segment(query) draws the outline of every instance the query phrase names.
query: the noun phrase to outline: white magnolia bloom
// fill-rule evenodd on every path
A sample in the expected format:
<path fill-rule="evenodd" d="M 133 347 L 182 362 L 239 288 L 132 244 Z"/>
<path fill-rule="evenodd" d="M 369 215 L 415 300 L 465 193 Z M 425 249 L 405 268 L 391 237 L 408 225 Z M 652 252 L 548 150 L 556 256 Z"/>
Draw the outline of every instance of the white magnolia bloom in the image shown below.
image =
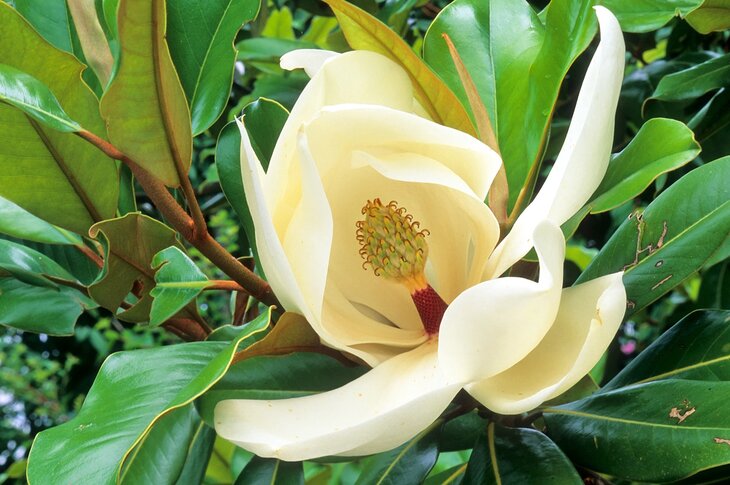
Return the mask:
<path fill-rule="evenodd" d="M 497 220 L 483 201 L 501 162 L 497 154 L 474 137 L 431 121 L 414 97 L 412 83 L 404 70 L 384 56 L 362 50 L 344 54 L 307 50 L 288 53 L 280 62 L 287 69 L 304 68 L 311 77 L 282 131 L 265 174 L 242 125 L 242 173 L 247 200 L 255 224 L 260 263 L 285 309 L 303 315 L 327 345 L 355 355 L 374 368 L 340 389 L 306 397 L 280 400 L 225 400 L 216 405 L 215 422 L 218 435 L 259 455 L 295 461 L 328 455 L 365 455 L 397 447 L 433 423 L 462 387 L 495 413 L 514 414 L 528 411 L 569 389 L 594 366 L 615 335 L 625 312 L 626 297 L 620 272 L 563 290 L 562 282 L 565 242 L 559 227 L 587 202 L 605 174 L 611 150 L 615 112 L 623 71 L 625 49 L 618 21 L 607 9 L 596 6 L 602 39 L 586 74 L 566 141 L 543 187 L 500 244 Z M 539 281 L 499 276 L 534 247 L 539 257 Z"/>

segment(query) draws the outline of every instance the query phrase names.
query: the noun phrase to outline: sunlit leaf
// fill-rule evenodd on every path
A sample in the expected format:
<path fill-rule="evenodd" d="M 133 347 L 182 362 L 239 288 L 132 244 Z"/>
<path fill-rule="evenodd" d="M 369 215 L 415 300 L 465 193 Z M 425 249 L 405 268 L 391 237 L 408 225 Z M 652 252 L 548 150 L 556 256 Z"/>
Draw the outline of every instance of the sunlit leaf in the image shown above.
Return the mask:
<path fill-rule="evenodd" d="M 260 0 L 208 0 L 202 7 L 199 0 L 167 0 L 168 16 L 167 38 L 171 54 L 176 67 L 190 107 L 193 134 L 198 134 L 204 131 L 218 119 L 226 105 L 231 88 L 236 51 L 233 45 L 236 35 L 243 25 L 254 18 L 259 10 Z"/>
<path fill-rule="evenodd" d="M 118 40 L 121 51 L 121 60 L 112 80 L 101 101 L 101 112 L 107 123 L 110 141 L 138 164 L 169 186 L 179 186 L 179 176 L 186 176 L 191 162 L 192 140 L 190 114 L 184 92 L 170 56 L 166 39 L 166 21 L 165 0 L 120 0 L 117 11 L 118 27 Z"/>
<path fill-rule="evenodd" d="M 71 133 L 63 133 L 44 126 L 13 106 L 0 102 L 0 195 L 48 222 L 81 234 L 85 233 L 94 222 L 113 217 L 118 199 L 118 180 L 116 164 L 95 148 Z M 91 90 L 81 81 L 82 64 L 69 54 L 58 50 L 49 44 L 13 9 L 0 1 L 0 25 L 2 29 L 3 44 L 13 47 L 0 49 L 0 63 L 10 66 L 35 78 L 52 91 L 69 117 L 88 130 L 103 136 L 106 130 L 98 111 L 98 102 Z"/>
<path fill-rule="evenodd" d="M 641 309 L 679 284 L 690 275 L 699 269 L 726 258 L 730 253 L 730 186 L 726 183 L 730 178 L 730 156 L 707 164 L 693 170 L 662 193 L 640 214 L 635 213 L 619 227 L 586 270 L 578 278 L 577 283 L 619 271 L 625 270 L 623 279 L 628 299 L 628 315 Z"/>

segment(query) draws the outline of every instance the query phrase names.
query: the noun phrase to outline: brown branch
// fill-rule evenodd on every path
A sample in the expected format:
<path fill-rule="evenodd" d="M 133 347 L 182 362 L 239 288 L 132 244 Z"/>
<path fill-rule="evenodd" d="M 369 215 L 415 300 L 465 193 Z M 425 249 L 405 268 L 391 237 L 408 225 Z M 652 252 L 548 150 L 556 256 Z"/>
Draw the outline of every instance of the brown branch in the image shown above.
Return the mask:
<path fill-rule="evenodd" d="M 94 145 L 109 157 L 119 160 L 128 166 L 137 180 L 151 200 L 169 223 L 187 240 L 228 276 L 239 284 L 255 298 L 268 305 L 280 306 L 269 284 L 246 267 L 220 245 L 206 230 L 202 232 L 196 230 L 195 222 L 177 202 L 164 184 L 110 143 L 92 133 L 84 130 L 74 133 Z"/>
<path fill-rule="evenodd" d="M 206 339 L 210 332 L 202 327 L 195 321 L 191 319 L 175 317 L 166 321 L 162 326 L 177 335 L 184 334 L 187 340 L 201 341 Z"/>
<path fill-rule="evenodd" d="M 219 290 L 241 292 L 247 292 L 241 285 L 234 281 L 224 280 L 210 280 L 208 284 L 204 289 L 207 290 Z"/>

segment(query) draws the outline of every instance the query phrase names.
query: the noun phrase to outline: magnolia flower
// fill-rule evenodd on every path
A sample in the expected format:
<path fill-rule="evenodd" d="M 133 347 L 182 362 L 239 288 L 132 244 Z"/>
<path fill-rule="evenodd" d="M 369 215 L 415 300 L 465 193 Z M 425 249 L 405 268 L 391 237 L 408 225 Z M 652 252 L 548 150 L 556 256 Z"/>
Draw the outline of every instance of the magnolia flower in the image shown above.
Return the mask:
<path fill-rule="evenodd" d="M 340 388 L 308 397 L 277 400 L 224 400 L 214 409 L 217 434 L 261 456 L 300 460 L 329 455 L 354 456 L 384 451 L 402 444 L 433 423 L 462 387 L 493 412 L 505 414 L 523 413 L 566 391 L 593 367 L 614 337 L 625 312 L 626 298 L 620 272 L 562 290 L 565 242 L 559 226 L 587 202 L 604 175 L 610 155 L 615 111 L 623 73 L 624 45 L 617 20 L 607 9 L 596 6 L 602 39 L 586 74 L 566 141 L 543 187 L 500 243 L 498 222 L 483 201 L 502 161 L 494 151 L 468 134 L 432 122 L 415 98 L 410 78 L 397 64 L 378 54 L 361 50 L 342 54 L 309 50 L 291 52 L 280 60 L 285 69 L 304 68 L 311 77 L 282 131 L 265 174 L 241 124 L 244 192 L 255 224 L 260 263 L 285 309 L 303 315 L 326 345 L 354 355 L 373 367 L 371 371 Z M 500 276 L 534 247 L 539 258 L 539 280 Z"/>

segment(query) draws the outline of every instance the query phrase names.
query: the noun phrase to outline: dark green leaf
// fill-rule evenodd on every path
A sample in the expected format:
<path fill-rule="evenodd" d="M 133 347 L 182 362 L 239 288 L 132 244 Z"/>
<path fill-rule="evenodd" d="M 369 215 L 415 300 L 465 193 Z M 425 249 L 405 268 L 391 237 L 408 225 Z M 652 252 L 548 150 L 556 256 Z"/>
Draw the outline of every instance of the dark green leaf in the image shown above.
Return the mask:
<path fill-rule="evenodd" d="M 255 457 L 245 466 L 233 485 L 304 485 L 304 474 L 301 462 L 286 462 L 274 459 Z"/>
<path fill-rule="evenodd" d="M 93 307 L 93 303 L 76 290 L 64 286 L 60 286 L 56 288 L 30 285 L 19 280 L 7 277 L 0 277 L 0 324 L 15 328 L 19 330 L 54 335 L 72 335 L 76 321 L 85 308 Z"/>
<path fill-rule="evenodd" d="M 229 202 L 236 212 L 250 241 L 255 241 L 255 231 L 249 210 L 246 202 L 241 175 L 240 156 L 240 150 L 241 138 L 239 129 L 235 121 L 226 125 L 219 136 L 216 152 L 216 165 L 218 170 L 221 186 Z M 247 105 L 244 109 L 244 123 L 254 149 L 266 171 L 280 132 L 288 116 L 288 112 L 281 105 L 274 101 L 262 98 Z"/>
<path fill-rule="evenodd" d="M 203 424 L 201 424 L 189 447 L 187 459 L 175 485 L 183 485 L 203 483 L 203 481 L 215 441 L 216 435 L 215 430 Z"/>
<path fill-rule="evenodd" d="M 476 0 L 456 0 L 443 10 L 429 28 L 424 43 L 424 59 L 467 106 L 467 98 L 442 36 L 443 32 L 450 36 L 470 73 L 495 128 L 510 187 L 510 206 L 514 203 L 521 188 L 538 162 L 546 139 L 550 120 L 562 80 L 576 57 L 586 48 L 596 31 L 596 21 L 591 2 L 576 0 L 557 0 L 550 3 L 543 22 L 526 1 L 502 0 L 487 2 Z"/>
<path fill-rule="evenodd" d="M 646 122 L 624 150 L 614 156 L 600 185 L 587 205 L 591 207 L 591 214 L 610 210 L 641 194 L 659 175 L 678 168 L 693 160 L 700 153 L 700 148 L 691 131 L 681 122 L 669 119 L 655 118 Z"/>
<path fill-rule="evenodd" d="M 173 316 L 196 298 L 198 294 L 210 284 L 209 280 L 191 260 L 178 247 L 170 247 L 154 255 L 151 263 L 153 268 L 157 268 L 154 278 L 156 286 L 150 291 L 150 296 L 154 298 L 150 313 L 150 325 L 159 325 Z"/>
<path fill-rule="evenodd" d="M 0 64 L 0 102 L 5 102 L 20 109 L 36 120 L 53 129 L 67 133 L 81 131 L 81 126 L 70 118 L 65 112 L 52 92 L 38 80 L 31 76 L 8 65 Z"/>
<path fill-rule="evenodd" d="M 506 428 L 490 422 L 486 431 L 476 443 L 467 467 L 462 484 L 467 485 L 507 484 L 536 485 L 548 484 L 565 485 L 579 485 L 583 482 L 568 459 L 555 444 L 542 433 L 533 429 L 519 428 Z"/>
<path fill-rule="evenodd" d="M 154 484 L 173 484 L 181 473 L 194 440 L 204 426 L 192 403 L 182 407 L 177 408 L 162 416 L 151 427 L 144 440 L 139 443 L 127 457 L 122 467 L 119 483 L 123 485 Z"/>
<path fill-rule="evenodd" d="M 624 32 L 648 32 L 660 28 L 675 16 L 679 15 L 683 17 L 701 5 L 703 0 L 673 0 L 669 2 L 665 0 L 602 0 L 602 4 L 616 15 Z"/>
<path fill-rule="evenodd" d="M 7 199 L 0 197 L 0 233 L 5 234 L 20 239 L 43 243 L 68 245 L 81 243 L 81 238 L 75 234 L 56 227 L 33 215 Z"/>
<path fill-rule="evenodd" d="M 124 459 L 136 445 L 145 439 L 155 423 L 165 414 L 189 404 L 213 385 L 224 375 L 237 349 L 245 344 L 246 334 L 233 342 L 197 342 L 140 350 L 115 353 L 105 361 L 78 415 L 69 422 L 42 432 L 36 437 L 29 459 L 28 478 L 31 483 L 78 483 L 115 484 Z M 268 322 L 268 314 L 260 317 Z"/>
<path fill-rule="evenodd" d="M 666 101 L 678 101 L 696 98 L 712 90 L 727 86 L 730 82 L 730 53 L 707 61 L 682 71 L 668 75 L 661 79 L 651 99 Z"/>
<path fill-rule="evenodd" d="M 723 88 L 700 110 L 689 120 L 688 125 L 695 133 L 697 140 L 702 147 L 702 157 L 706 160 L 712 160 L 716 158 L 721 157 L 730 152 L 730 139 L 727 135 L 730 125 L 730 89 Z"/>
<path fill-rule="evenodd" d="M 245 39 L 235 45 L 238 50 L 238 59 L 248 62 L 255 61 L 265 61 L 278 64 L 280 57 L 293 50 L 300 49 L 312 49 L 317 48 L 316 44 L 300 40 L 296 40 L 276 38 L 256 37 L 255 38 Z"/>
<path fill-rule="evenodd" d="M 424 485 L 460 485 L 463 481 L 465 471 L 466 471 L 467 466 L 466 462 L 465 464 L 455 466 L 428 478 L 424 483 Z"/>
<path fill-rule="evenodd" d="M 472 447 L 487 425 L 487 420 L 479 416 L 478 411 L 473 411 L 446 422 L 443 427 L 439 439 L 439 449 L 443 452 L 462 450 L 468 449 Z"/>
<path fill-rule="evenodd" d="M 600 392 L 612 390 L 635 383 L 642 383 L 666 379 L 686 379 L 708 381 L 730 381 L 730 311 L 700 311 L 692 312 L 663 334 L 606 385 Z"/>
<path fill-rule="evenodd" d="M 438 444 L 438 437 L 442 423 L 440 420 L 406 443 L 392 450 L 374 455 L 364 460 L 362 464 L 363 470 L 355 485 L 417 485 L 422 483 L 436 462 L 439 453 Z"/>
<path fill-rule="evenodd" d="M 16 9 L 45 39 L 57 48 L 70 53 L 74 53 L 73 43 L 69 26 L 69 18 L 66 4 L 66 0 L 45 0 L 41 2 L 34 0 L 14 0 L 14 4 Z"/>
<path fill-rule="evenodd" d="M 93 146 L 71 133 L 63 133 L 46 127 L 13 106 L 0 103 L 0 125 L 8 128 L 0 130 L 0 195 L 48 222 L 84 235 L 93 223 L 114 216 L 118 199 L 118 178 L 116 164 Z M 98 110 L 98 101 L 93 93 L 80 79 L 83 65 L 72 56 L 51 46 L 13 9 L 5 3 L 0 2 L 0 25 L 2 29 L 3 44 L 13 48 L 0 49 L 0 62 L 32 76 L 51 90 L 70 117 L 85 128 L 101 136 L 105 135 L 105 127 Z"/>
<path fill-rule="evenodd" d="M 50 258 L 34 250 L 17 243 L 0 239 L 0 274 L 4 271 L 27 283 L 42 286 L 56 287 L 57 286 L 41 276 L 46 275 L 63 280 L 72 281 L 76 281 L 75 278 L 57 263 Z"/>
<path fill-rule="evenodd" d="M 264 171 L 268 169 L 269 163 L 280 133 L 288 117 L 289 113 L 283 106 L 275 101 L 265 98 L 261 98 L 244 107 L 243 113 L 245 126 L 251 140 L 254 149 L 262 164 Z"/>
<path fill-rule="evenodd" d="M 704 469 L 730 463 L 730 451 L 726 440 L 730 439 L 730 416 L 727 411 L 727 397 L 730 392 L 730 382 L 710 382 L 670 379 L 631 386 L 604 393 L 599 393 L 580 401 L 543 411 L 549 435 L 574 462 L 598 472 L 632 480 L 662 482 L 681 479 Z"/>
<path fill-rule="evenodd" d="M 260 0 L 208 0 L 203 7 L 198 0 L 167 0 L 168 16 L 168 26 L 167 37 L 172 57 L 190 106 L 193 134 L 199 134 L 209 127 L 218 119 L 226 105 L 231 88 L 236 52 L 233 45 L 236 35 L 244 23 L 253 19 L 259 10 Z"/>
<path fill-rule="evenodd" d="M 578 279 L 577 283 L 619 271 L 626 270 L 623 279 L 629 301 L 628 314 L 638 311 L 673 288 L 698 269 L 727 257 L 730 250 L 730 187 L 727 183 L 730 178 L 730 156 L 696 168 L 667 189 L 648 206 L 641 215 L 634 214 L 620 226 L 589 266 Z"/>
<path fill-rule="evenodd" d="M 365 369 L 361 367 L 351 367 L 345 366 L 333 358 L 317 353 L 295 353 L 290 355 L 253 357 L 236 363 L 219 383 L 203 395 L 196 403 L 203 418 L 209 425 L 213 425 L 213 412 L 216 404 L 223 399 L 276 399 L 305 396 L 338 388 L 362 375 Z"/>

